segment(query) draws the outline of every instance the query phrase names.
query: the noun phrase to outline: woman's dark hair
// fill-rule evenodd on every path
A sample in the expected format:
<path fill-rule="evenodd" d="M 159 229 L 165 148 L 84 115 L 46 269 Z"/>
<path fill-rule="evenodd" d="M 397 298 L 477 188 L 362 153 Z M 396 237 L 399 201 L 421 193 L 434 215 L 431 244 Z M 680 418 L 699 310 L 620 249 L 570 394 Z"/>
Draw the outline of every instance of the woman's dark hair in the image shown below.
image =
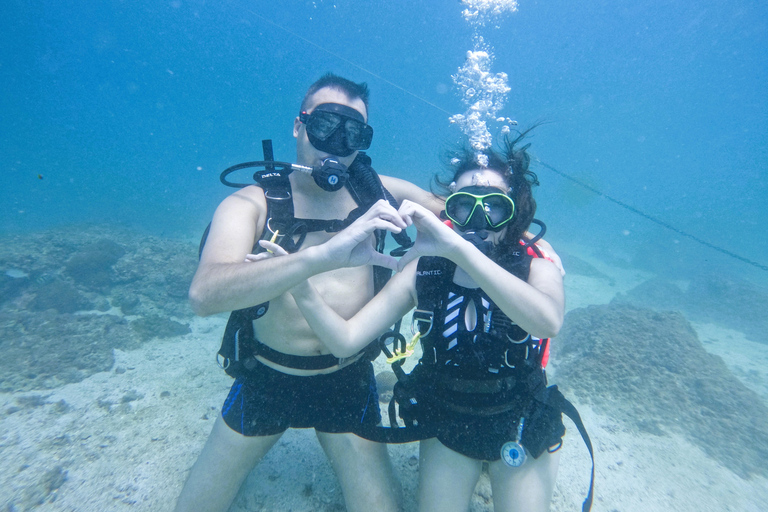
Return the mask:
<path fill-rule="evenodd" d="M 517 145 L 537 126 L 533 126 L 520 133 L 513 139 L 505 134 L 499 152 L 491 148 L 480 151 L 464 146 L 458 149 L 449 151 L 445 154 L 447 167 L 451 170 L 447 176 L 435 176 L 432 190 L 437 196 L 446 197 L 451 193 L 450 184 L 456 181 L 463 174 L 480 169 L 488 169 L 496 171 L 501 174 L 510 189 L 507 194 L 512 198 L 515 204 L 515 214 L 507 229 L 507 233 L 498 248 L 505 252 L 515 246 L 529 228 L 536 211 L 536 203 L 532 194 L 532 187 L 539 184 L 536 174 L 529 169 L 530 157 L 527 151 L 530 143 L 518 148 Z M 488 158 L 485 165 L 480 164 L 478 160 Z"/>

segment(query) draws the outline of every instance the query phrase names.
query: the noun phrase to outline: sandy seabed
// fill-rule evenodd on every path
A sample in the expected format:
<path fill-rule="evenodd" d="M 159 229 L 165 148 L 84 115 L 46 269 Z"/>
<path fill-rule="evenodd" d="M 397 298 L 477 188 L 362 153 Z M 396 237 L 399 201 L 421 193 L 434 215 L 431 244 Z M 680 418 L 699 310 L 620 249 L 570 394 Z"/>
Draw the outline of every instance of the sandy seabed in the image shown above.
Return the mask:
<path fill-rule="evenodd" d="M 214 358 L 226 320 L 225 316 L 193 320 L 190 335 L 147 342 L 134 351 L 115 350 L 115 363 L 111 371 L 94 374 L 82 381 L 50 390 L 0 394 L 0 511 L 171 511 L 188 471 L 203 446 L 232 381 L 216 364 Z M 758 475 L 743 479 L 679 435 L 656 435 L 639 432 L 574 400 L 594 443 L 596 467 L 594 507 L 595 512 L 670 511 L 764 511 L 768 502 L 768 480 Z M 289 430 L 249 477 L 229 511 L 292 511 L 345 510 L 337 481 L 311 430 Z M 693 323 L 706 350 L 720 356 L 743 383 L 768 402 L 768 346 L 747 340 L 742 333 L 711 324 Z M 579 511 L 587 492 L 590 467 L 589 455 L 574 425 L 566 418 L 566 435 L 552 511 Z M 627 290 L 646 278 L 639 272 L 600 267 L 615 280 L 609 284 L 601 278 L 568 275 L 566 281 L 569 309 L 608 302 L 617 292 Z M 415 511 L 418 474 L 418 444 L 391 445 L 389 449 L 404 491 L 405 511 Z M 489 480 L 482 476 L 472 502 L 471 511 L 492 511 Z M 553 361 L 549 380 L 557 384 L 557 361 Z"/>

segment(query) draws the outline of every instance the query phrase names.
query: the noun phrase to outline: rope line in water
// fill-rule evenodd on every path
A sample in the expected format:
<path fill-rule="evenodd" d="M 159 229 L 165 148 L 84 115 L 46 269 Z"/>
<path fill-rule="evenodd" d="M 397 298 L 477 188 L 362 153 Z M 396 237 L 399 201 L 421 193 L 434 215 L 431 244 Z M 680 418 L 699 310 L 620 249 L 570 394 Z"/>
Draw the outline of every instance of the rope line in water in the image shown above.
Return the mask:
<path fill-rule="evenodd" d="M 610 196 L 580 180 L 563 172 L 544 162 L 537 160 L 540 165 L 605 199 L 618 205 L 625 209 L 654 223 L 716 251 L 755 267 L 768 272 L 768 266 L 758 263 L 740 255 L 706 241 L 700 238 L 681 230 L 626 203 Z"/>
<path fill-rule="evenodd" d="M 309 44 L 334 57 L 368 74 L 413 97 L 450 116 L 453 114 L 435 104 L 396 84 L 373 72 L 327 49 L 297 33 L 290 30 L 278 24 L 273 21 L 262 16 L 253 11 L 246 9 L 247 11 L 268 23 Z"/>
<path fill-rule="evenodd" d="M 607 200 L 614 203 L 627 210 L 656 224 L 718 252 L 759 269 L 768 272 L 768 266 L 761 264 L 681 230 L 666 222 L 652 216 L 624 202 L 614 198 L 566 173 L 559 170 L 544 162 L 537 160 L 540 165 Z M 249 9 L 245 9 L 250 13 L 271 25 L 334 57 L 384 82 L 410 96 L 450 116 L 453 114 L 439 106 L 398 85 L 342 56 L 329 50 L 293 31 Z"/>

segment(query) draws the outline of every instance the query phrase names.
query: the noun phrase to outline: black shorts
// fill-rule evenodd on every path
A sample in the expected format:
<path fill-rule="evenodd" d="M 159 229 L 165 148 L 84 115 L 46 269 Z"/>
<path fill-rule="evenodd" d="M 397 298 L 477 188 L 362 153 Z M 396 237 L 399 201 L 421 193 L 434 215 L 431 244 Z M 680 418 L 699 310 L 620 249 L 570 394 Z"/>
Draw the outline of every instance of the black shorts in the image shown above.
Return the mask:
<path fill-rule="evenodd" d="M 245 376 L 236 379 L 222 408 L 223 419 L 230 428 L 246 436 L 266 436 L 280 433 L 289 428 L 314 428 L 319 431 L 331 433 L 354 432 L 362 425 L 376 425 L 381 421 L 375 377 L 371 361 L 361 360 L 333 373 L 311 376 L 295 376 L 280 372 L 260 363 Z"/>
<path fill-rule="evenodd" d="M 549 448 L 559 445 L 565 432 L 560 409 L 531 398 L 507 411 L 485 416 L 457 412 L 442 404 L 431 401 L 428 396 L 423 401 L 423 420 L 425 427 L 436 426 L 436 438 L 449 448 L 468 457 L 478 460 L 495 461 L 501 459 L 501 448 L 505 443 L 517 440 L 518 425 L 521 417 L 525 417 L 521 443 L 529 455 L 536 458 Z"/>

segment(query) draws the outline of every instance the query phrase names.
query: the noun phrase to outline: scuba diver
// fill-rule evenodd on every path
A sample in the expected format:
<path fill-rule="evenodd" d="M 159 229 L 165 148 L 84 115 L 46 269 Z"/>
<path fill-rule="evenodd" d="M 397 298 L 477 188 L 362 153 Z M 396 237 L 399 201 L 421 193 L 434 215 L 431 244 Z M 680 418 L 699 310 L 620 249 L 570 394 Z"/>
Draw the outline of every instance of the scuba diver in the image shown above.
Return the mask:
<path fill-rule="evenodd" d="M 549 353 L 549 339 L 557 334 L 564 319 L 564 294 L 561 270 L 536 247 L 527 232 L 537 208 L 531 190 L 537 179 L 529 169 L 528 146 L 516 148 L 525 133 L 514 140 L 505 139 L 504 151 L 483 150 L 488 164 L 479 166 L 475 151 L 466 149 L 454 155 L 450 180 L 435 179 L 448 195 L 442 213 L 445 223 L 424 207 L 405 199 L 398 211 L 382 200 L 352 225 L 327 242 L 315 247 L 305 262 L 313 273 L 345 268 L 376 255 L 365 241 L 377 228 L 399 233 L 405 224 L 417 227 L 416 243 L 397 263 L 400 270 L 370 302 L 350 315 L 328 300 L 314 280 L 303 281 L 290 291 L 313 332 L 334 355 L 341 357 L 353 356 L 372 339 L 414 307 L 415 340 L 422 342 L 423 355 L 411 374 L 400 377 L 395 389 L 401 418 L 431 435 L 420 443 L 419 500 L 420 511 L 467 511 L 484 462 L 488 461 L 495 511 L 548 511 L 557 473 L 563 434 L 562 411 L 575 418 L 579 416 L 555 386 L 547 387 L 545 369 Z M 274 244 L 262 240 L 261 245 L 279 256 L 286 253 Z M 591 453 L 591 445 L 579 419 L 576 423 Z M 592 487 L 582 510 L 590 510 Z"/>
<path fill-rule="evenodd" d="M 201 249 L 200 262 L 188 293 L 193 310 L 201 317 L 232 310 L 222 346 L 227 371 L 236 378 L 223 407 L 177 501 L 176 511 L 227 511 L 245 478 L 288 428 L 313 428 L 340 482 L 348 511 L 397 511 L 398 489 L 385 446 L 350 434 L 358 424 L 379 424 L 378 396 L 369 352 L 362 350 L 345 358 L 335 357 L 302 318 L 287 290 L 310 277 L 335 313 L 350 317 L 374 296 L 373 265 L 385 256 L 379 253 L 354 267 L 321 274 L 307 262 L 320 244 L 325 243 L 379 199 L 410 200 L 439 211 L 440 203 L 435 196 L 404 180 L 376 175 L 363 151 L 371 144 L 373 130 L 368 124 L 368 90 L 365 83 L 358 84 L 329 73 L 309 87 L 292 127 L 297 143 L 297 165 L 293 168 L 268 164 L 265 172 L 258 173 L 258 184 L 245 186 L 223 200 L 216 210 Z M 290 255 L 246 263 L 246 255 L 255 251 L 259 239 L 273 240 Z"/>

